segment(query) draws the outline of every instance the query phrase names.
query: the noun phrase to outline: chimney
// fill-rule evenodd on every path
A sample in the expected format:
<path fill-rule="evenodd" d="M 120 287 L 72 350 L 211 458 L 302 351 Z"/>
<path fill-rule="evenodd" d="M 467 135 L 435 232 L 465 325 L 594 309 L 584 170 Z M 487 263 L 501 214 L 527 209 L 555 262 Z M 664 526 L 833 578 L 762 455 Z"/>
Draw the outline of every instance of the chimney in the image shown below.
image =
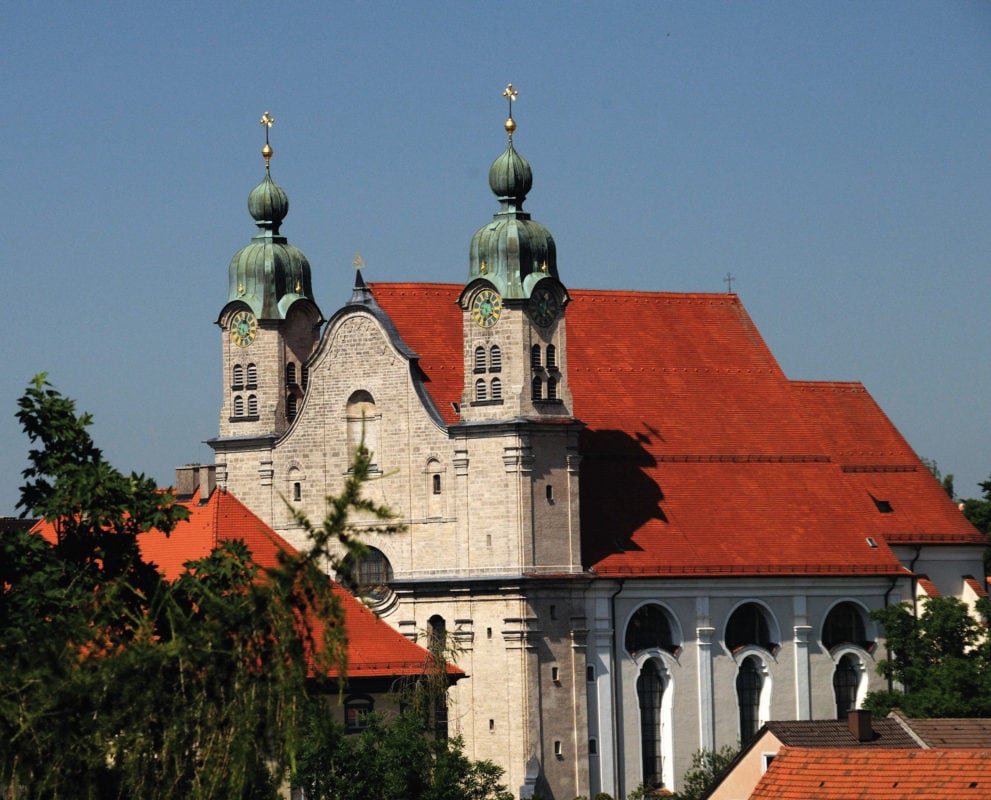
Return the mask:
<path fill-rule="evenodd" d="M 200 487 L 200 502 L 205 503 L 208 501 L 216 487 L 216 465 L 199 465 L 198 472 L 198 483 Z"/>
<path fill-rule="evenodd" d="M 872 728 L 872 716 L 870 711 L 861 709 L 849 710 L 847 719 L 850 732 L 858 742 L 867 742 L 873 740 L 874 734 Z"/>
<path fill-rule="evenodd" d="M 190 500 L 193 496 L 199 484 L 200 478 L 199 465 L 185 465 L 176 468 L 176 499 L 180 502 L 185 502 Z"/>

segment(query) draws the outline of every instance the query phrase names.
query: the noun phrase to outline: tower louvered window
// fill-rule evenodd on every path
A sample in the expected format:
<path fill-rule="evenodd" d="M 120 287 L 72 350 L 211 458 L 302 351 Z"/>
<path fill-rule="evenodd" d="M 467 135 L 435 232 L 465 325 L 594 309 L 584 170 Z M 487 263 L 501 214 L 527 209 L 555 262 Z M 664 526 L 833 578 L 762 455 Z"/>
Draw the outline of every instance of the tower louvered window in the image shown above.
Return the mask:
<path fill-rule="evenodd" d="M 290 394 L 287 398 L 286 411 L 287 418 L 291 421 L 297 416 L 297 399 L 295 395 Z"/>
<path fill-rule="evenodd" d="M 532 401 L 539 401 L 543 399 L 543 386 L 541 378 L 538 376 L 534 376 L 531 383 Z"/>
<path fill-rule="evenodd" d="M 248 396 L 248 416 L 258 416 L 258 403 L 257 396 L 252 394 Z"/>
<path fill-rule="evenodd" d="M 502 390 L 501 381 L 498 377 L 492 378 L 491 387 L 491 400 L 502 400 Z"/>
<path fill-rule="evenodd" d="M 289 362 L 286 366 L 286 384 L 290 387 L 296 384 L 296 367 L 295 363 Z"/>
<path fill-rule="evenodd" d="M 553 400 L 557 399 L 557 381 L 553 378 L 549 378 L 547 382 L 547 400 Z"/>
<path fill-rule="evenodd" d="M 540 368 L 542 365 L 541 350 L 538 344 L 531 345 L 531 368 Z"/>
<path fill-rule="evenodd" d="M 233 366 L 232 377 L 232 388 L 235 390 L 241 390 L 244 386 L 244 368 L 240 363 Z"/>
<path fill-rule="evenodd" d="M 308 384 L 309 374 L 309 370 L 308 366 L 304 365 L 301 368 L 301 385 L 304 390 L 307 388 Z"/>
<path fill-rule="evenodd" d="M 244 398 L 239 395 L 234 397 L 233 406 L 233 417 L 244 417 Z"/>
<path fill-rule="evenodd" d="M 497 372 L 501 371 L 501 348 L 497 345 L 493 345 L 490 350 L 489 365 L 489 372 Z"/>
<path fill-rule="evenodd" d="M 479 345 L 474 352 L 474 370 L 476 373 L 485 372 L 486 368 L 486 357 L 485 348 Z"/>
<path fill-rule="evenodd" d="M 546 349 L 546 367 L 549 369 L 553 369 L 557 367 L 556 360 L 556 349 L 553 344 L 549 344 Z"/>
<path fill-rule="evenodd" d="M 252 389 L 257 387 L 257 366 L 253 363 L 249 363 L 247 366 L 247 388 Z"/>
<path fill-rule="evenodd" d="M 487 387 L 486 382 L 482 379 L 477 379 L 475 386 L 475 397 L 476 401 L 483 401 L 487 400 Z"/>

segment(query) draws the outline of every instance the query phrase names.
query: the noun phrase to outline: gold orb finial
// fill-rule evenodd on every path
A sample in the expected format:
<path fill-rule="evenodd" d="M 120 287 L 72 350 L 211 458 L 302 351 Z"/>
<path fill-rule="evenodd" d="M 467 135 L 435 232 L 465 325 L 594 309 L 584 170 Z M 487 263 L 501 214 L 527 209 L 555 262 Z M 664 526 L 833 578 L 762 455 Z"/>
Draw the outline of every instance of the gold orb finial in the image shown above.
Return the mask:
<path fill-rule="evenodd" d="M 365 260 L 361 257 L 359 252 L 356 252 L 355 258 L 352 261 L 352 266 L 354 269 L 359 271 L 365 267 Z"/>
<path fill-rule="evenodd" d="M 512 83 L 508 83 L 506 89 L 502 92 L 502 96 L 507 98 L 509 106 L 509 114 L 504 126 L 511 140 L 514 133 L 517 127 L 512 115 L 512 106 L 513 102 L 518 96 L 519 92 Z"/>
<path fill-rule="evenodd" d="M 261 151 L 266 163 L 266 169 L 268 169 L 270 164 L 270 160 L 274 152 L 269 142 L 269 131 L 276 119 L 270 115 L 270 111 L 265 111 L 262 116 L 259 122 L 265 129 L 266 142 Z"/>

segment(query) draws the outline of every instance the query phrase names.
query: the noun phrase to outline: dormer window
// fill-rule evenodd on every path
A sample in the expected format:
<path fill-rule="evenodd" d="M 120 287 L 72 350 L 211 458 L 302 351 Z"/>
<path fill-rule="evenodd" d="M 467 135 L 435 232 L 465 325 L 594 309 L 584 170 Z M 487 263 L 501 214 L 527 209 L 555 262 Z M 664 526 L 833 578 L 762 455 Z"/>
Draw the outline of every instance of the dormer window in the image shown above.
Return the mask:
<path fill-rule="evenodd" d="M 486 371 L 486 357 L 485 348 L 479 345 L 474 352 L 474 373 L 482 373 Z"/>

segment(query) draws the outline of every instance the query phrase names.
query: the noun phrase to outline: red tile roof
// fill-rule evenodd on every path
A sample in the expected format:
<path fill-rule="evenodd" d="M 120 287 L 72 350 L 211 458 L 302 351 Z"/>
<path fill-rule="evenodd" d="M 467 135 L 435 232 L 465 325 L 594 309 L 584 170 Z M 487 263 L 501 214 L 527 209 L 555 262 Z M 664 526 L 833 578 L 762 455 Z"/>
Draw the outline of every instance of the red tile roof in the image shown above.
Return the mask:
<path fill-rule="evenodd" d="M 983 544 L 983 538 L 966 520 L 863 387 L 855 384 L 788 381 L 735 295 L 686 294 L 573 290 L 567 312 L 568 377 L 574 400 L 574 416 L 587 425 L 581 436 L 581 508 L 584 563 L 602 575 L 901 574 L 904 570 L 888 544 L 903 543 Z M 433 284 L 371 284 L 374 296 L 418 358 L 434 403 L 448 424 L 458 421 L 450 403 L 460 401 L 463 388 L 462 316 L 456 302 L 462 286 Z"/>
<path fill-rule="evenodd" d="M 991 795 L 991 750 L 822 749 L 782 748 L 760 780 L 750 796 L 751 800 L 893 800 L 939 800 L 968 798 L 983 799 Z"/>
<path fill-rule="evenodd" d="M 205 504 L 200 505 L 198 491 L 191 501 L 181 504 L 191 512 L 188 520 L 179 523 L 169 537 L 154 529 L 138 536 L 142 557 L 155 565 L 167 579 L 172 580 L 180 576 L 184 563 L 206 557 L 220 541 L 243 540 L 250 550 L 256 563 L 263 568 L 276 566 L 279 551 L 295 553 L 294 549 L 231 494 L 217 489 Z M 391 676 L 416 676 L 422 674 L 430 656 L 427 651 L 393 629 L 343 588 L 334 583 L 333 590 L 342 603 L 348 639 L 348 675 L 349 679 Z M 34 530 L 50 541 L 55 541 L 54 527 L 42 520 Z M 463 673 L 450 664 L 447 671 L 453 676 Z"/>
<path fill-rule="evenodd" d="M 964 575 L 964 581 L 977 596 L 981 598 L 985 598 L 989 596 L 985 586 L 983 586 L 977 579 L 970 575 Z"/>

